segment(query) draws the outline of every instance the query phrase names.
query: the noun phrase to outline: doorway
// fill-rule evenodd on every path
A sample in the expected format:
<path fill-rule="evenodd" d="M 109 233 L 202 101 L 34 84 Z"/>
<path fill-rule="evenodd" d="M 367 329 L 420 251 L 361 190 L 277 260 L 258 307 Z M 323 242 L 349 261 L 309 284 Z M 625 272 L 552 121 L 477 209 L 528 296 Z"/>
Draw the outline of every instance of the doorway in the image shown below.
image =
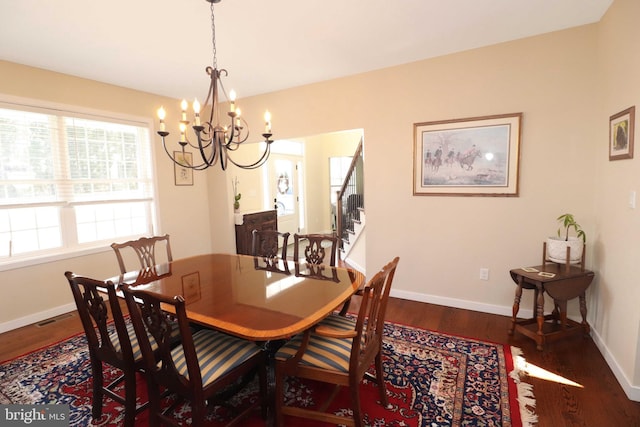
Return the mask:
<path fill-rule="evenodd" d="M 289 232 L 292 236 L 296 233 L 300 233 L 304 227 L 301 202 L 303 199 L 302 183 L 301 176 L 303 176 L 302 165 L 302 156 L 297 155 L 279 154 L 272 154 L 268 162 L 267 175 L 266 179 L 268 199 L 272 202 L 274 208 L 277 212 L 278 230 L 281 232 Z"/>
<path fill-rule="evenodd" d="M 363 136 L 363 129 L 355 129 L 276 141 L 272 144 L 270 158 L 263 174 L 264 209 L 278 209 L 278 229 L 283 232 L 314 233 L 330 233 L 334 231 L 335 214 L 334 209 L 335 204 L 332 186 L 336 188 L 342 185 L 335 182 L 335 174 L 336 168 L 331 166 L 332 158 L 340 158 L 340 164 L 349 164 Z M 286 192 L 291 194 L 278 194 L 277 182 L 282 173 L 283 177 L 280 181 L 281 192 L 289 186 Z M 276 161 L 281 165 L 282 171 L 277 171 Z M 291 212 L 293 207 L 298 208 L 296 213 Z M 293 163 L 298 169 L 293 169 Z M 289 179 L 288 183 L 283 181 Z"/>

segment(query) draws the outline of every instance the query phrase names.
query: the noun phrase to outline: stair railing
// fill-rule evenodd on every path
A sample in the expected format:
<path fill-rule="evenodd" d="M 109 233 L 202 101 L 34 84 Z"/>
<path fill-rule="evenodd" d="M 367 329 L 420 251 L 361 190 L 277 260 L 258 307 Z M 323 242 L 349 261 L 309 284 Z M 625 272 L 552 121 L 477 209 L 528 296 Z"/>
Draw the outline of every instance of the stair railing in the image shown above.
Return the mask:
<path fill-rule="evenodd" d="M 340 246 L 349 241 L 349 232 L 354 232 L 354 223 L 360 220 L 360 209 L 364 208 L 363 151 L 363 140 L 361 139 L 353 158 L 340 191 L 337 192 L 336 216 L 336 231 L 337 235 L 340 239 Z"/>

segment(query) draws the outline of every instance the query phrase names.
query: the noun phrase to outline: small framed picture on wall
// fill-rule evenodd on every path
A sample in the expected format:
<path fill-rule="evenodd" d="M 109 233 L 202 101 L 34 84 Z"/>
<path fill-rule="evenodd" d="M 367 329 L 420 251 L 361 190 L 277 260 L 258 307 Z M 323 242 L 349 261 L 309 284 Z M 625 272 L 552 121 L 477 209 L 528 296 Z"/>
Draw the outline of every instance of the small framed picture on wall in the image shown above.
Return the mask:
<path fill-rule="evenodd" d="M 609 160 L 633 159 L 634 138 L 635 106 L 631 107 L 610 117 L 609 136 Z"/>
<path fill-rule="evenodd" d="M 174 151 L 174 158 L 177 163 L 174 164 L 175 186 L 189 186 L 193 185 L 193 169 L 187 166 L 193 165 L 192 153 L 179 151 Z"/>

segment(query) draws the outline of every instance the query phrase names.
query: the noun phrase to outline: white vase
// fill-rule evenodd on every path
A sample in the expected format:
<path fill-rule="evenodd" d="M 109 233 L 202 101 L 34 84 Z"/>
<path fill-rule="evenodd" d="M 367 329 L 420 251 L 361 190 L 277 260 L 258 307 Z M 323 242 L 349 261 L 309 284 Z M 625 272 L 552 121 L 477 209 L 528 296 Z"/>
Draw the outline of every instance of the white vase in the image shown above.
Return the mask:
<path fill-rule="evenodd" d="M 547 239 L 546 250 L 546 259 L 558 263 L 566 263 L 567 251 L 567 247 L 570 247 L 570 258 L 569 262 L 573 264 L 581 262 L 584 244 L 583 240 L 581 238 L 573 237 L 569 237 L 568 240 L 558 237 L 550 237 Z"/>

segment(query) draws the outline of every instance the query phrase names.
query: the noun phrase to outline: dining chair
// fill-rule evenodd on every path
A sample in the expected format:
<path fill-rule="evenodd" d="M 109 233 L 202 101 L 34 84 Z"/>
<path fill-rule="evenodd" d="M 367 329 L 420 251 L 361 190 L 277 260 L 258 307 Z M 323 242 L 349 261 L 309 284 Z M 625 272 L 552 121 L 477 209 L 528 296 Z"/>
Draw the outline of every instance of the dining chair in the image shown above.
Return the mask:
<path fill-rule="evenodd" d="M 295 234 L 294 236 L 294 247 L 293 260 L 297 262 L 303 260 L 307 263 L 315 265 L 322 264 L 327 264 L 332 267 L 336 265 L 336 258 L 338 243 L 338 236 L 327 234 Z M 329 252 L 329 256 L 327 260 L 327 249 Z"/>
<path fill-rule="evenodd" d="M 170 242 L 170 236 L 166 234 L 162 236 L 142 237 L 138 239 L 129 241 L 122 243 L 112 243 L 111 246 L 116 255 L 121 273 L 123 274 L 132 269 L 126 269 L 123 253 L 132 251 L 137 256 L 141 269 L 153 267 L 160 262 L 172 262 L 172 256 Z M 166 253 L 165 257 L 161 260 L 156 260 L 156 248 L 164 246 Z M 132 258 L 131 254 L 128 255 Z"/>
<path fill-rule="evenodd" d="M 386 307 L 390 291 L 395 274 L 396 269 L 399 262 L 399 257 L 395 257 L 392 261 L 385 265 L 382 270 L 386 272 L 386 278 L 383 292 L 381 297 L 384 301 L 382 308 L 382 312 L 380 316 L 381 328 L 384 326 L 384 318 L 386 314 Z M 356 322 L 350 318 L 345 316 L 343 312 L 337 313 L 334 312 L 322 320 L 319 325 L 327 326 L 334 329 L 351 330 L 355 329 Z M 376 381 L 375 377 L 367 372 L 365 375 L 369 380 Z M 362 290 L 359 290 L 355 295 L 362 295 Z M 381 358 L 381 347 L 380 349 L 379 355 Z"/>
<path fill-rule="evenodd" d="M 296 336 L 278 350 L 275 356 L 275 408 L 276 426 L 282 426 L 285 415 L 344 425 L 363 427 L 359 388 L 360 382 L 375 361 L 376 376 L 369 376 L 378 386 L 381 405 L 386 407 L 388 403 L 383 373 L 382 354 L 382 344 L 384 328 L 384 319 L 389 293 L 399 258 L 396 258 L 372 277 L 363 290 L 359 312 L 355 321 L 336 315 L 332 315 L 316 326 Z M 330 394 L 329 402 L 320 405 L 314 409 L 286 406 L 284 400 L 285 382 L 287 377 L 297 377 L 334 384 L 336 388 L 335 392 Z M 353 417 L 349 418 L 325 412 L 331 401 L 337 394 L 338 389 L 344 386 L 349 387 Z"/>
<path fill-rule="evenodd" d="M 251 252 L 252 256 L 257 256 L 272 259 L 279 257 L 283 260 L 286 260 L 287 256 L 287 247 L 290 234 L 289 232 L 282 233 L 275 230 L 260 230 L 254 229 L 252 232 L 252 247 Z M 280 246 L 282 248 L 279 254 Z"/>
<path fill-rule="evenodd" d="M 67 271 L 65 275 L 70 285 L 78 312 L 87 338 L 93 381 L 92 417 L 95 421 L 102 416 L 103 395 L 125 406 L 124 426 L 133 426 L 136 414 L 146 407 L 147 402 L 136 409 L 136 373 L 144 370 L 145 363 L 142 357 L 135 332 L 131 324 L 126 322 L 121 310 L 116 293 L 115 285 L 110 281 L 101 281 L 77 275 L 71 272 Z M 110 384 L 104 385 L 103 362 L 120 370 L 123 373 Z M 124 396 L 114 390 L 124 380 Z M 109 329 L 109 310 L 113 318 L 114 331 Z M 108 297 L 109 309 L 103 297 L 105 292 Z"/>
<path fill-rule="evenodd" d="M 330 278 L 325 276 L 324 271 L 324 266 L 328 264 L 331 268 L 336 265 L 336 257 L 338 245 L 338 236 L 327 234 L 294 234 L 294 250 L 293 259 L 297 262 L 304 262 L 304 266 L 296 265 L 296 276 L 314 277 L 323 280 L 336 278 L 335 274 Z M 347 312 L 352 298 L 348 298 L 338 312 L 344 316 Z M 328 262 L 325 261 L 327 250 L 329 253 Z M 304 254 L 303 258 L 300 257 Z"/>
<path fill-rule="evenodd" d="M 267 407 L 267 378 L 265 353 L 255 343 L 209 329 L 201 329 L 193 333 L 187 318 L 184 298 L 178 295 L 172 298 L 133 287 L 124 286 L 124 294 L 146 364 L 146 376 L 149 393 L 150 425 L 155 426 L 163 424 L 177 425 L 171 413 L 175 408 L 172 406 L 166 409 L 161 408 L 161 388 L 190 401 L 192 413 L 192 426 L 203 426 L 209 405 L 219 404 L 228 407 L 224 399 L 228 387 L 245 378 L 254 370 L 258 370 L 259 382 L 259 399 L 245 408 L 231 421 L 229 425 L 239 422 L 259 405 L 265 419 Z M 177 319 L 180 333 L 180 345 L 172 347 L 168 339 L 167 330 L 171 317 L 165 310 L 172 312 Z M 146 330 L 159 347 L 159 363 L 154 357 L 150 341 L 147 337 Z M 217 394 L 225 389 L 222 399 Z"/>

